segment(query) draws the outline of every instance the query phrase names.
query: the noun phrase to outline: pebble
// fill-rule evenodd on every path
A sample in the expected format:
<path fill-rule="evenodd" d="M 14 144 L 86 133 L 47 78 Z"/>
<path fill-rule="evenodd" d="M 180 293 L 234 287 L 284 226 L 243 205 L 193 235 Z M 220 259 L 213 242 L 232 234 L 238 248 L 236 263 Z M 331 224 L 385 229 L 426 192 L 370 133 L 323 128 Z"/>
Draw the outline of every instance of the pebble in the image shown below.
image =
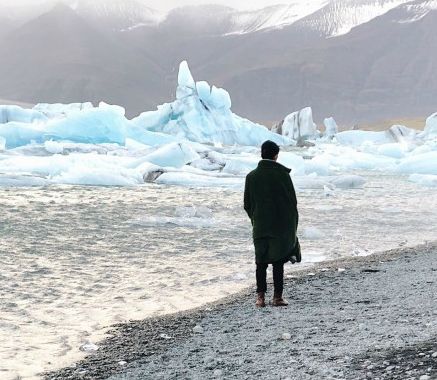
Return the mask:
<path fill-rule="evenodd" d="M 437 352 L 434 352 L 432 355 L 433 358 L 436 358 L 437 356 Z"/>
<path fill-rule="evenodd" d="M 204 332 L 204 331 L 203 327 L 202 327 L 198 325 L 197 325 L 193 328 L 193 332 L 197 334 L 203 334 Z"/>
<path fill-rule="evenodd" d="M 223 372 L 220 370 L 218 369 L 214 371 L 214 376 L 218 377 L 222 376 Z"/>
<path fill-rule="evenodd" d="M 347 270 L 344 268 L 338 268 L 338 272 L 344 272 Z"/>
<path fill-rule="evenodd" d="M 421 376 L 420 376 L 419 380 L 428 380 L 432 378 L 428 375 L 423 375 Z"/>
<path fill-rule="evenodd" d="M 99 348 L 98 346 L 92 343 L 88 342 L 88 343 L 83 344 L 79 349 L 84 352 L 94 352 L 98 350 Z"/>
<path fill-rule="evenodd" d="M 128 363 L 125 361 L 120 361 L 119 360 L 118 365 L 123 366 L 124 366 Z"/>
<path fill-rule="evenodd" d="M 284 340 L 290 340 L 291 338 L 291 334 L 289 333 L 283 333 L 281 339 Z"/>

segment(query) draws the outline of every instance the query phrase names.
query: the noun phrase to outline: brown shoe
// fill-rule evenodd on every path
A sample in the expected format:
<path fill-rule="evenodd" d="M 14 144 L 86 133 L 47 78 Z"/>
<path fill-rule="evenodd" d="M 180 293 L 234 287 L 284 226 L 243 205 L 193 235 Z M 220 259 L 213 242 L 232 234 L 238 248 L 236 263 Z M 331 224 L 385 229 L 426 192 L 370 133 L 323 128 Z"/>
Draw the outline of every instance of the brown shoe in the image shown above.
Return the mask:
<path fill-rule="evenodd" d="M 274 293 L 273 301 L 272 302 L 272 306 L 279 307 L 283 307 L 288 306 L 288 302 L 284 299 L 283 300 L 282 294 L 278 293 Z"/>
<path fill-rule="evenodd" d="M 265 300 L 265 293 L 263 292 L 259 292 L 257 297 L 256 306 L 257 307 L 261 308 L 266 307 Z"/>

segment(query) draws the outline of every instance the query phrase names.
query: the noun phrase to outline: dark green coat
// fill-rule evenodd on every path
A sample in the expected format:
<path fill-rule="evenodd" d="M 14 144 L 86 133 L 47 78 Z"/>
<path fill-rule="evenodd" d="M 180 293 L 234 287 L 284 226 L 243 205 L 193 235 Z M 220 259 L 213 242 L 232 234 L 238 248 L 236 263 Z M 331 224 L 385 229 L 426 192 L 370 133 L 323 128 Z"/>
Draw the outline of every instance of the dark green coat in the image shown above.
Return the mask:
<path fill-rule="evenodd" d="M 296 242 L 296 233 L 298 222 L 297 200 L 295 190 L 289 174 L 291 170 L 272 160 L 261 160 L 256 169 L 247 175 L 246 179 L 244 197 L 244 208 L 252 222 L 253 230 L 253 236 L 255 248 L 256 262 L 268 264 L 280 261 L 288 261 Z"/>

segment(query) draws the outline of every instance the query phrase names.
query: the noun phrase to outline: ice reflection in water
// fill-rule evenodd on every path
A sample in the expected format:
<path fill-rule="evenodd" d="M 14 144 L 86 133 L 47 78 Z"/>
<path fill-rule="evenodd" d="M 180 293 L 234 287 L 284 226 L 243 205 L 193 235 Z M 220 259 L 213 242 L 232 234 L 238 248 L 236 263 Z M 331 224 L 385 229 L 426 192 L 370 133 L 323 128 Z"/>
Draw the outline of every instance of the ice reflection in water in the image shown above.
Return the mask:
<path fill-rule="evenodd" d="M 7 380 L 19 375 L 31 378 L 41 371 L 69 364 L 81 355 L 78 347 L 88 342 L 96 343 L 109 324 L 186 309 L 223 297 L 253 283 L 253 253 L 249 223 L 242 209 L 242 192 L 230 190 L 194 189 L 148 185 L 140 188 L 104 188 L 82 187 L 20 188 L 0 188 L 0 378 Z M 333 197 L 326 197 L 322 189 L 299 193 L 299 206 L 301 213 L 301 231 L 305 232 L 302 244 L 307 262 L 352 255 L 361 255 L 396 247 L 400 244 L 411 245 L 434 239 L 437 222 L 437 204 L 436 190 L 417 187 L 404 179 L 364 174 L 368 181 L 364 189 L 337 191 Z"/>

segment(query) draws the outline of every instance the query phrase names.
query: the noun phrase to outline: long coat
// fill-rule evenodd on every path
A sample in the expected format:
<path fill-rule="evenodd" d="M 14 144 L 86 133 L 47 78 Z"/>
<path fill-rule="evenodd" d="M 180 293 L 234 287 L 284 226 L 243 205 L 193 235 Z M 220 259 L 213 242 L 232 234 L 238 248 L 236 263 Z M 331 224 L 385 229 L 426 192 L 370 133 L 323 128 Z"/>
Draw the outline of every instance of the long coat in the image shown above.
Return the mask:
<path fill-rule="evenodd" d="M 285 262 L 289 260 L 292 251 L 296 243 L 296 232 L 299 220 L 295 190 L 289 174 L 291 170 L 272 160 L 261 160 L 256 169 L 248 174 L 246 178 L 244 197 L 244 208 L 252 222 L 253 230 L 253 237 L 255 248 L 256 263 L 268 264 L 282 261 Z"/>

